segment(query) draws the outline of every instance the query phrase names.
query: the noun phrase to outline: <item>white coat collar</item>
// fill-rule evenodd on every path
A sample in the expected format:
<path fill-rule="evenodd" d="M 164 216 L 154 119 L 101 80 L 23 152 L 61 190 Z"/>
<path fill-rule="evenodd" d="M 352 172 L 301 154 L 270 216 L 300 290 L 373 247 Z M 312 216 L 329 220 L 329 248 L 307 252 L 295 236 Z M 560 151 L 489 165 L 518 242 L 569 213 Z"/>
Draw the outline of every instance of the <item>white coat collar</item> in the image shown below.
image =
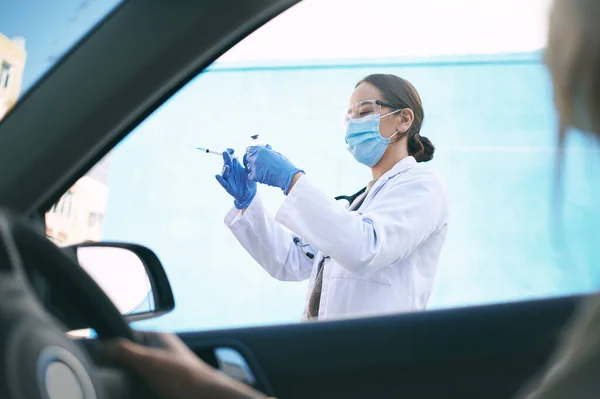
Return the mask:
<path fill-rule="evenodd" d="M 397 175 L 402 173 L 414 167 L 417 163 L 416 159 L 412 156 L 407 156 L 398 162 L 388 171 L 381 176 L 376 182 L 370 191 L 370 194 L 373 194 L 383 185 L 390 179 Z"/>
<path fill-rule="evenodd" d="M 370 202 L 371 200 L 384 185 L 392 178 L 416 166 L 418 161 L 412 156 L 407 156 L 401 160 L 396 164 L 387 172 L 383 174 L 380 178 L 376 180 L 371 188 L 368 192 L 365 198 L 362 206 L 358 209 L 358 213 L 362 213 L 360 209 L 364 207 L 364 205 Z M 373 181 L 369 182 L 372 183 Z"/>

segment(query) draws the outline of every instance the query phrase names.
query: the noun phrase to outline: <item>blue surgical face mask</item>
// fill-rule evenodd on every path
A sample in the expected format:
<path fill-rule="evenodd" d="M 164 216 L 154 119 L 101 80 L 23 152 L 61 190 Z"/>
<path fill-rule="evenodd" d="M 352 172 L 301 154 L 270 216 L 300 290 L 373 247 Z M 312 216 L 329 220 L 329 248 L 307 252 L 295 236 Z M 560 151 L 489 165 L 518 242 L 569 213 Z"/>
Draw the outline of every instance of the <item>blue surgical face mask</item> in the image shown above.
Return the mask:
<path fill-rule="evenodd" d="M 382 116 L 375 113 L 359 119 L 349 119 L 345 139 L 350 152 L 358 162 L 369 167 L 375 166 L 381 159 L 392 137 L 396 135 L 398 131 L 388 138 L 382 137 L 380 133 L 380 120 L 385 117 L 402 110 L 397 110 Z"/>

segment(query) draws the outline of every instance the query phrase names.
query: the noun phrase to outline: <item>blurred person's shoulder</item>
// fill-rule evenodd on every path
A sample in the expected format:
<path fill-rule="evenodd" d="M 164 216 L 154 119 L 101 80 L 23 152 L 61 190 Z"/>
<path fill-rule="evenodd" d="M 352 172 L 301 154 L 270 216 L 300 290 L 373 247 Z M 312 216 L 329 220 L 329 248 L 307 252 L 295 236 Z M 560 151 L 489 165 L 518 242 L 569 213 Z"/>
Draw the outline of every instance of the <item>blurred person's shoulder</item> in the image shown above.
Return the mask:
<path fill-rule="evenodd" d="M 567 324 L 559 340 L 558 345 L 547 366 L 543 371 L 517 398 L 530 399 L 556 399 L 560 398 L 579 399 L 596 398 L 600 397 L 600 294 L 596 294 L 583 300 Z"/>

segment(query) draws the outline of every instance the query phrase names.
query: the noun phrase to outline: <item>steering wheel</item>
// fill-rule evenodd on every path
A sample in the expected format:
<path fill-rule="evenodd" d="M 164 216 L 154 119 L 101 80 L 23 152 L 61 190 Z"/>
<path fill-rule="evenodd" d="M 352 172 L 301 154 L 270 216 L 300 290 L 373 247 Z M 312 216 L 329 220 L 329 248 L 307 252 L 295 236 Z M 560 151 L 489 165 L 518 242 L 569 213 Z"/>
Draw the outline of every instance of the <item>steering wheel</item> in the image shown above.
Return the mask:
<path fill-rule="evenodd" d="M 113 367 L 102 367 L 94 363 L 90 355 L 81 344 L 67 337 L 65 326 L 47 312 L 31 286 L 25 270 L 36 270 L 45 277 L 53 289 L 61 290 L 77 310 L 96 331 L 100 339 L 119 337 L 134 340 L 133 332 L 118 310 L 106 295 L 73 258 L 57 247 L 27 222 L 5 211 L 0 211 L 0 398 L 17 399 L 48 399 L 65 398 L 104 399 L 148 397 L 148 393 L 138 388 L 140 384 L 126 372 Z"/>

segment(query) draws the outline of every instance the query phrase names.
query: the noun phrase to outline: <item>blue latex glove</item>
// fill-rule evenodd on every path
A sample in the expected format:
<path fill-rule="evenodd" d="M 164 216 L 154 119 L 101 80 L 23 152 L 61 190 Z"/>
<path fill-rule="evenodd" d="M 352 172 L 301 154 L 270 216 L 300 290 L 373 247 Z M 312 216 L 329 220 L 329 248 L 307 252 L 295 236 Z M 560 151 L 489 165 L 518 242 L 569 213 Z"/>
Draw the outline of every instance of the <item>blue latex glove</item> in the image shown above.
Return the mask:
<path fill-rule="evenodd" d="M 292 164 L 287 158 L 277 152 L 273 151 L 269 145 L 264 147 L 258 146 L 249 146 L 244 157 L 244 164 L 248 172 L 248 177 L 253 181 L 275 187 L 280 187 L 287 196 L 293 177 L 299 172 L 304 172 Z"/>
<path fill-rule="evenodd" d="M 234 204 L 237 209 L 244 209 L 248 207 L 254 198 L 257 192 L 256 183 L 248 178 L 248 173 L 245 168 L 241 165 L 237 158 L 233 158 L 234 150 L 232 149 L 227 149 L 223 154 L 224 165 L 221 174 L 215 176 L 217 180 L 221 185 L 234 199 Z"/>

